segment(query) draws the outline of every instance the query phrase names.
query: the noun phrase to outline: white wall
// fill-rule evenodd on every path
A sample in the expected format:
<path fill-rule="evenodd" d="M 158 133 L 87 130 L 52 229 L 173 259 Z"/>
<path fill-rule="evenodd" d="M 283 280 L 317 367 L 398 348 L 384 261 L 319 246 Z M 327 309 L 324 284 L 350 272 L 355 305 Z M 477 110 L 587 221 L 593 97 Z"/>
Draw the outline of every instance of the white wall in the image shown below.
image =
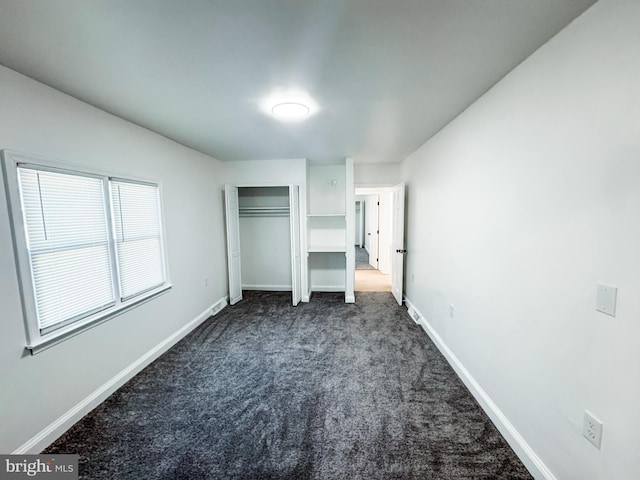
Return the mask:
<path fill-rule="evenodd" d="M 221 167 L 218 161 L 94 108 L 5 68 L 0 68 L 0 147 L 43 156 L 119 174 L 152 179 L 162 182 L 169 266 L 174 287 L 168 293 L 33 356 L 24 352 L 25 338 L 4 188 L 4 182 L 0 182 L 0 302 L 2 309 L 0 343 L 0 453 L 11 453 L 127 366 L 203 312 L 226 293 L 226 266 L 224 240 Z M 203 276 L 209 277 L 208 286 L 204 287 Z"/>
<path fill-rule="evenodd" d="M 289 217 L 240 217 L 241 276 L 243 289 L 260 290 L 290 291 L 292 287 L 291 248 L 290 221 Z"/>
<path fill-rule="evenodd" d="M 301 201 L 305 198 L 307 173 L 306 168 L 307 163 L 305 159 L 286 159 L 282 160 L 254 160 L 225 162 L 227 183 L 238 184 L 285 185 L 292 184 L 299 185 L 301 189 Z"/>
<path fill-rule="evenodd" d="M 346 177 L 346 173 L 344 165 L 308 165 L 308 183 L 309 213 L 320 214 L 344 214 L 346 206 L 346 191 L 345 187 Z"/>
<path fill-rule="evenodd" d="M 408 186 L 408 243 L 406 293 L 443 341 L 557 479 L 636 479 L 640 471 L 640 287 L 640 2 L 628 0 L 601 0 L 521 65 L 460 116 L 403 162 L 403 174 Z M 596 284 L 601 281 L 619 287 L 617 317 L 595 312 Z M 581 436 L 583 409 L 588 409 L 605 423 L 601 451 Z M 455 304 L 454 319 L 448 317 L 448 304 Z"/>
<path fill-rule="evenodd" d="M 366 187 L 391 186 L 402 182 L 402 169 L 400 163 L 386 164 L 354 164 L 354 181 L 357 187 Z"/>

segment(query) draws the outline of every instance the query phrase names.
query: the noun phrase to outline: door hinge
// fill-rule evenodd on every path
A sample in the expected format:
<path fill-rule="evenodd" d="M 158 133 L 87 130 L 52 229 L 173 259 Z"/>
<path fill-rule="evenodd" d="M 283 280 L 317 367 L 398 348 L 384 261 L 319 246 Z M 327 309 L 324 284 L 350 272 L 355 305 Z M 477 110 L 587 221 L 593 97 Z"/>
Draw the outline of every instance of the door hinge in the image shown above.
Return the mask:
<path fill-rule="evenodd" d="M 378 229 L 376 233 L 379 234 L 379 230 Z"/>
<path fill-rule="evenodd" d="M 378 207 L 380 204 L 380 202 L 377 202 Z"/>

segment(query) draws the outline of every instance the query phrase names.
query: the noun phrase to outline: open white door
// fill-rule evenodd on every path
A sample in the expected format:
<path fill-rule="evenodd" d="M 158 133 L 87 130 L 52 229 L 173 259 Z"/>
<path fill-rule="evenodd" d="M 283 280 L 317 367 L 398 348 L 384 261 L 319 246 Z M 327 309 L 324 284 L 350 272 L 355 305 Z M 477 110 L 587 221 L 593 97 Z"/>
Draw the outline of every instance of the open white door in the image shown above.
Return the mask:
<path fill-rule="evenodd" d="M 405 184 L 400 184 L 393 187 L 393 193 L 392 236 L 391 250 L 392 258 L 392 293 L 399 305 L 402 305 L 403 299 L 404 256 L 406 252 L 404 246 L 404 208 L 405 188 Z"/>
<path fill-rule="evenodd" d="M 230 185 L 225 185 L 225 197 L 226 219 L 228 267 L 229 297 L 229 303 L 233 305 L 239 302 L 242 298 L 241 267 L 240 244 L 239 217 L 238 188 Z"/>
<path fill-rule="evenodd" d="M 369 264 L 375 269 L 379 269 L 379 207 L 380 199 L 378 194 L 369 196 L 370 200 L 369 203 L 371 207 L 369 210 L 369 232 L 366 234 L 370 236 L 369 245 Z"/>
<path fill-rule="evenodd" d="M 290 185 L 289 190 L 290 220 L 291 244 L 292 287 L 292 304 L 296 307 L 301 300 L 301 294 L 302 290 L 301 283 L 301 265 L 300 242 L 300 227 L 299 204 L 299 186 Z"/>
<path fill-rule="evenodd" d="M 355 229 L 356 233 L 355 238 L 355 243 L 358 247 L 363 248 L 364 246 L 364 203 L 360 200 L 355 200 Z"/>

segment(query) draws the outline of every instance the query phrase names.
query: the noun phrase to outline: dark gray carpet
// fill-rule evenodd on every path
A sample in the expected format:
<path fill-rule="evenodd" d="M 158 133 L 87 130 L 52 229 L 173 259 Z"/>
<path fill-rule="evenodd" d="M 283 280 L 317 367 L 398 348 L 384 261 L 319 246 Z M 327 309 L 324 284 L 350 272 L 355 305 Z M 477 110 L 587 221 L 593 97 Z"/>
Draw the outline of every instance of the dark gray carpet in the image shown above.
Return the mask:
<path fill-rule="evenodd" d="M 356 257 L 356 269 L 366 269 L 375 270 L 375 268 L 369 264 L 369 255 L 367 251 L 363 248 L 357 246 L 355 247 Z"/>
<path fill-rule="evenodd" d="M 246 299 L 207 321 L 87 415 L 45 451 L 49 453 L 80 453 L 80 478 L 93 479 L 365 479 L 369 480 L 412 479 L 528 479 L 532 478 L 427 336 L 394 301 L 390 293 L 358 293 L 356 304 L 344 304 L 342 294 L 315 294 L 309 304 L 289 307 L 290 293 L 246 292 Z"/>

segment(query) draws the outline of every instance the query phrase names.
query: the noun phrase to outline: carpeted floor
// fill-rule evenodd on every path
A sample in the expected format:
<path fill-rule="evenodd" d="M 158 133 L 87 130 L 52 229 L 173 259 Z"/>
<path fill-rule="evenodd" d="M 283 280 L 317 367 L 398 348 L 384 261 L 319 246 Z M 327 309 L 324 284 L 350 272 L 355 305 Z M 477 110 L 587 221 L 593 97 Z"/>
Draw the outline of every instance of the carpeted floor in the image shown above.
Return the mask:
<path fill-rule="evenodd" d="M 342 294 L 314 294 L 311 303 L 290 307 L 290 293 L 246 292 L 246 299 L 206 322 L 106 400 L 47 449 L 47 453 L 80 453 L 80 479 L 319 479 L 430 479 L 434 480 L 479 479 L 531 479 L 528 473 L 424 332 L 387 293 L 359 293 L 355 304 L 344 304 Z"/>
<path fill-rule="evenodd" d="M 356 269 L 371 270 L 375 270 L 375 268 L 369 264 L 369 255 L 367 251 L 363 248 L 356 246 L 355 249 L 356 255 L 356 259 L 355 261 L 356 265 Z"/>

